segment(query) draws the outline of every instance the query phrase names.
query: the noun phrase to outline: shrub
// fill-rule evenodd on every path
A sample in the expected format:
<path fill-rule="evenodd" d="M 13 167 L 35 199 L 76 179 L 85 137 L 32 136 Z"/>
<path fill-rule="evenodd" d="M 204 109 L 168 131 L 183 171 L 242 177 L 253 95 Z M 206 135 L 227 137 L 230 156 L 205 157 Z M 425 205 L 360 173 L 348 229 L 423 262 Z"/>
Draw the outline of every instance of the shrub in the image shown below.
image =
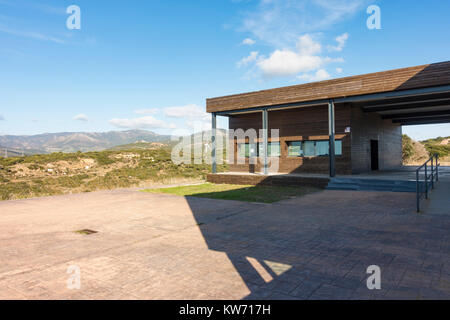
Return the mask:
<path fill-rule="evenodd" d="M 414 151 L 413 142 L 411 138 L 407 135 L 403 135 L 402 138 L 402 157 L 403 161 L 407 161 L 409 159 L 414 155 Z"/>

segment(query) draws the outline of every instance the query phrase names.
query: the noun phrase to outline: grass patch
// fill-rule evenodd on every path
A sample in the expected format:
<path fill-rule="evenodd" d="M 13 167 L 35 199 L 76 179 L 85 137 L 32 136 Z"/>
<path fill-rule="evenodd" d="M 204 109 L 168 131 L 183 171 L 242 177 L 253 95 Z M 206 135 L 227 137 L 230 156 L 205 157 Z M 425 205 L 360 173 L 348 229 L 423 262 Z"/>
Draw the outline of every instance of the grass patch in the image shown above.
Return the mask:
<path fill-rule="evenodd" d="M 254 186 L 232 185 L 218 184 L 204 183 L 206 184 L 165 188 L 144 190 L 144 192 L 155 193 L 160 193 L 171 194 L 181 196 L 188 196 L 226 200 L 234 200 L 250 202 L 267 203 L 272 203 L 291 198 L 292 197 L 297 197 L 320 191 L 320 189 L 311 187 L 296 187 L 262 186 Z"/>

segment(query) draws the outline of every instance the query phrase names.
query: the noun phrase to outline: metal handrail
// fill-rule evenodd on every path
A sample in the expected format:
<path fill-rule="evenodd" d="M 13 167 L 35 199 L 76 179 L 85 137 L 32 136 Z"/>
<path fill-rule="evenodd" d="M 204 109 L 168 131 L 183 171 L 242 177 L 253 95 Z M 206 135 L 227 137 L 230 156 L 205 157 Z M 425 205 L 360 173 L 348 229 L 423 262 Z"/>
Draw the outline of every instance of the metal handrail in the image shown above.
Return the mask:
<path fill-rule="evenodd" d="M 417 212 L 420 212 L 420 202 L 424 195 L 426 200 L 428 199 L 430 190 L 433 190 L 435 186 L 435 182 L 439 182 L 439 166 L 440 168 L 439 158 L 438 154 L 435 154 L 416 170 L 416 198 Z M 420 178 L 421 170 L 424 170 L 424 179 L 423 184 Z"/>

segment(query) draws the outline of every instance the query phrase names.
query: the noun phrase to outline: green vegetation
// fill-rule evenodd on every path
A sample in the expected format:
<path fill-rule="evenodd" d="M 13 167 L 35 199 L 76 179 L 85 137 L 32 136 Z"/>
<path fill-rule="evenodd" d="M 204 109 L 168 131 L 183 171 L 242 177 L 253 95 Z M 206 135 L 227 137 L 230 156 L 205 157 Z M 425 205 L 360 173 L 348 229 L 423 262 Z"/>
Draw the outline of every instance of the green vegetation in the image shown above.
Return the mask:
<path fill-rule="evenodd" d="M 450 156 L 450 142 L 449 144 L 450 137 L 440 137 L 433 139 L 429 139 L 422 142 L 427 150 L 430 154 L 438 154 L 440 158 L 442 158 Z"/>
<path fill-rule="evenodd" d="M 169 142 L 171 141 L 163 143 L 159 142 L 137 142 L 124 145 L 121 145 L 110 148 L 107 150 L 116 151 L 130 150 L 143 149 L 145 150 L 150 149 L 156 149 L 164 145 L 170 144 L 172 142 Z"/>
<path fill-rule="evenodd" d="M 44 184 L 43 182 L 39 181 L 39 183 L 29 182 L 24 182 L 12 182 L 0 183 L 0 200 L 19 199 L 24 198 L 45 196 L 61 194 L 61 192 L 51 187 Z"/>
<path fill-rule="evenodd" d="M 191 196 L 205 198 L 228 200 L 234 200 L 250 202 L 271 203 L 277 202 L 282 200 L 300 196 L 319 191 L 320 189 L 309 187 L 289 187 L 267 186 L 256 186 L 226 185 L 206 183 L 198 185 L 184 186 L 170 188 L 152 189 L 144 190 L 145 192 L 154 193 L 163 193 L 181 196 Z"/>
<path fill-rule="evenodd" d="M 102 165 L 111 164 L 116 161 L 110 156 L 115 154 L 113 151 L 102 151 L 100 152 L 88 152 L 84 153 L 80 152 L 74 153 L 65 153 L 59 152 L 48 154 L 40 154 L 22 157 L 0 158 L 0 166 L 10 166 L 21 163 L 25 164 L 30 163 L 31 167 L 58 161 L 77 161 L 83 158 L 88 158 L 96 160 L 98 164 Z"/>
<path fill-rule="evenodd" d="M 161 183 L 177 181 L 200 181 L 206 179 L 206 174 L 210 172 L 210 166 L 206 164 L 196 165 L 174 164 L 171 160 L 171 149 L 166 146 L 148 149 L 139 146 L 139 148 L 133 149 L 110 150 L 98 152 L 56 153 L 13 158 L 0 158 L 0 200 L 7 200 L 81 192 L 91 192 L 96 190 L 122 188 L 138 186 L 144 183 Z M 225 166 L 218 166 L 219 171 L 225 171 Z"/>
<path fill-rule="evenodd" d="M 408 136 L 404 134 L 402 137 L 402 147 L 403 152 L 402 153 L 402 157 L 403 161 L 406 161 L 412 158 L 414 154 L 413 140 Z"/>

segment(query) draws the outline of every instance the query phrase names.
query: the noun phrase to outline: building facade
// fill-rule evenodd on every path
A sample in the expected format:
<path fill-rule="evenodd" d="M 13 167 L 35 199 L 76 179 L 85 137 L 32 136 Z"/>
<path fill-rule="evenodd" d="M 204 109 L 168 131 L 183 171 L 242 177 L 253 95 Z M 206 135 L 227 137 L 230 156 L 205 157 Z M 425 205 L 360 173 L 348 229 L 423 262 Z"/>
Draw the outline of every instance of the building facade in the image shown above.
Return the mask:
<path fill-rule="evenodd" d="M 277 173 L 286 174 L 290 173 L 329 174 L 332 178 L 337 174 L 356 174 L 379 170 L 395 169 L 402 166 L 402 125 L 450 122 L 450 62 L 432 64 L 306 84 L 247 93 L 222 97 L 207 99 L 207 112 L 211 112 L 213 119 L 213 133 L 215 129 L 216 116 L 227 116 L 229 120 L 229 130 L 235 130 L 263 132 L 255 138 L 230 136 L 231 159 L 229 165 L 229 172 L 264 174 Z M 274 169 L 270 164 L 276 160 L 279 164 Z M 213 143 L 213 160 L 215 157 L 215 148 Z M 278 135 L 273 135 L 272 130 L 277 130 Z M 213 173 L 216 166 L 213 162 Z"/>

